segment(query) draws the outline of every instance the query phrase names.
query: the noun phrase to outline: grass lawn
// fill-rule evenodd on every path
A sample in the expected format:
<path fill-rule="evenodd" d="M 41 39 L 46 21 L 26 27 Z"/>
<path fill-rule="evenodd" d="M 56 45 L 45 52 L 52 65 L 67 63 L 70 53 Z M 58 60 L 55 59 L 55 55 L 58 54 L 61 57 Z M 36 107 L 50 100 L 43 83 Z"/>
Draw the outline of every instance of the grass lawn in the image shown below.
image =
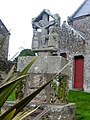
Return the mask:
<path fill-rule="evenodd" d="M 72 103 L 76 103 L 76 115 L 77 119 L 75 120 L 90 120 L 90 93 L 88 93 L 77 91 L 69 91 L 69 102 Z M 15 91 L 13 91 L 13 92 L 8 99 L 8 101 L 14 101 L 15 99 Z"/>
<path fill-rule="evenodd" d="M 77 120 L 90 120 L 90 93 L 86 93 L 77 91 L 69 91 L 69 102 L 74 103 L 76 103 L 76 114 Z"/>

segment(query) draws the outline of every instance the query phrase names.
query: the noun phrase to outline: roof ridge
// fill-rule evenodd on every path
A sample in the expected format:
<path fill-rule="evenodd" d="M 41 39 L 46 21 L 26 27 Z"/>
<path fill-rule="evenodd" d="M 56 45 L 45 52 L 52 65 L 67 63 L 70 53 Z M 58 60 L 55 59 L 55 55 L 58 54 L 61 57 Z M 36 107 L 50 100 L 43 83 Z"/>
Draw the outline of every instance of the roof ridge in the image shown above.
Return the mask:
<path fill-rule="evenodd" d="M 5 26 L 1 19 L 0 20 L 1 24 L 3 25 L 5 29 L 9 34 L 10 35 L 11 35 L 10 32 L 10 30 L 9 32 L 6 26 Z"/>

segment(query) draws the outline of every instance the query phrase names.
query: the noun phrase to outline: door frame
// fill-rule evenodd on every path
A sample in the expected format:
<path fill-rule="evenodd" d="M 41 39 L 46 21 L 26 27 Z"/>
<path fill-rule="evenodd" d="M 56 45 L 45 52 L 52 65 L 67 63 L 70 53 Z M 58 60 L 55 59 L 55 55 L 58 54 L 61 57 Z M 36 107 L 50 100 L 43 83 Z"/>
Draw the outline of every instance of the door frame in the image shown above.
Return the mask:
<path fill-rule="evenodd" d="M 84 59 L 83 55 L 77 55 L 79 56 L 74 56 L 74 60 L 73 65 L 74 66 L 73 69 L 73 88 L 75 89 L 82 90 L 84 89 Z M 81 64 L 83 64 L 82 73 L 83 71 L 82 78 L 83 76 L 82 81 L 83 87 L 81 89 L 79 88 L 75 88 L 75 73 L 76 75 L 75 71 L 76 67 L 75 69 L 76 60 L 80 59 L 78 60 L 83 59 L 83 63 Z"/>

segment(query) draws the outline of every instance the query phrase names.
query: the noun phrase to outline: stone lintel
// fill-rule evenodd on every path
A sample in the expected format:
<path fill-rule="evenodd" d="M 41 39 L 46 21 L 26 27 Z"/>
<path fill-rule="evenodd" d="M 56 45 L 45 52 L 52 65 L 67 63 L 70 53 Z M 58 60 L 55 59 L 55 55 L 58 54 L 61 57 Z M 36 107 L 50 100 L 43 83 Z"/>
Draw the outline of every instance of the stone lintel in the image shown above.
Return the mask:
<path fill-rule="evenodd" d="M 56 52 L 58 50 L 52 47 L 49 48 L 45 48 L 39 49 L 32 49 L 32 51 L 41 52 L 49 52 L 47 51 L 52 52 Z"/>

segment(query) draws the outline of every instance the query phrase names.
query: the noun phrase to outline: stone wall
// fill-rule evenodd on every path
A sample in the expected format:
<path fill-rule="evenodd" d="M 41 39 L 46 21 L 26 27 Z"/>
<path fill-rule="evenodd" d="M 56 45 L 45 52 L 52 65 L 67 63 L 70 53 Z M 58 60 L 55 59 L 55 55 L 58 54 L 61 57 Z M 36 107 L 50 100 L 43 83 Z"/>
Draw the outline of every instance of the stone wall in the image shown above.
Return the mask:
<path fill-rule="evenodd" d="M 61 25 L 60 34 L 59 48 L 58 50 L 59 56 L 61 52 L 62 53 L 66 53 L 67 57 L 67 59 L 71 60 L 72 61 L 73 61 L 70 65 L 70 79 L 68 80 L 69 88 L 69 89 L 73 89 L 74 86 L 74 56 L 76 56 L 80 55 L 85 56 L 85 50 L 86 46 L 85 41 L 85 35 L 84 37 L 81 33 L 80 35 L 80 32 L 76 30 L 72 27 L 68 25 L 64 22 L 62 26 Z"/>
<path fill-rule="evenodd" d="M 85 41 L 85 38 L 77 31 L 70 26 L 65 23 L 64 22 L 62 26 L 61 27 L 60 32 L 60 36 L 59 45 L 60 43 L 59 48 L 60 52 L 64 52 L 70 55 L 81 54 L 83 54 L 85 51 L 85 43 L 84 45 Z"/>
<path fill-rule="evenodd" d="M 73 26 L 76 30 L 80 31 L 83 36 L 85 36 L 85 47 L 84 62 L 84 86 L 83 84 L 84 88 L 84 91 L 89 92 L 90 92 L 90 16 L 85 16 L 87 17 L 82 17 L 84 18 L 80 19 L 73 21 Z"/>
<path fill-rule="evenodd" d="M 8 55 L 9 43 L 9 35 L 7 35 L 7 38 L 6 36 L 5 41 L 2 48 L 0 50 L 0 58 L 3 59 L 8 59 Z M 4 35 L 3 37 L 5 37 Z M 4 39 L 3 38 L 3 40 L 4 40 Z M 0 42 L 1 42 L 1 41 L 0 40 Z"/>
<path fill-rule="evenodd" d="M 73 28 L 84 33 L 86 33 L 89 28 L 90 30 L 90 16 L 87 16 L 80 19 L 77 19 L 73 21 Z"/>

